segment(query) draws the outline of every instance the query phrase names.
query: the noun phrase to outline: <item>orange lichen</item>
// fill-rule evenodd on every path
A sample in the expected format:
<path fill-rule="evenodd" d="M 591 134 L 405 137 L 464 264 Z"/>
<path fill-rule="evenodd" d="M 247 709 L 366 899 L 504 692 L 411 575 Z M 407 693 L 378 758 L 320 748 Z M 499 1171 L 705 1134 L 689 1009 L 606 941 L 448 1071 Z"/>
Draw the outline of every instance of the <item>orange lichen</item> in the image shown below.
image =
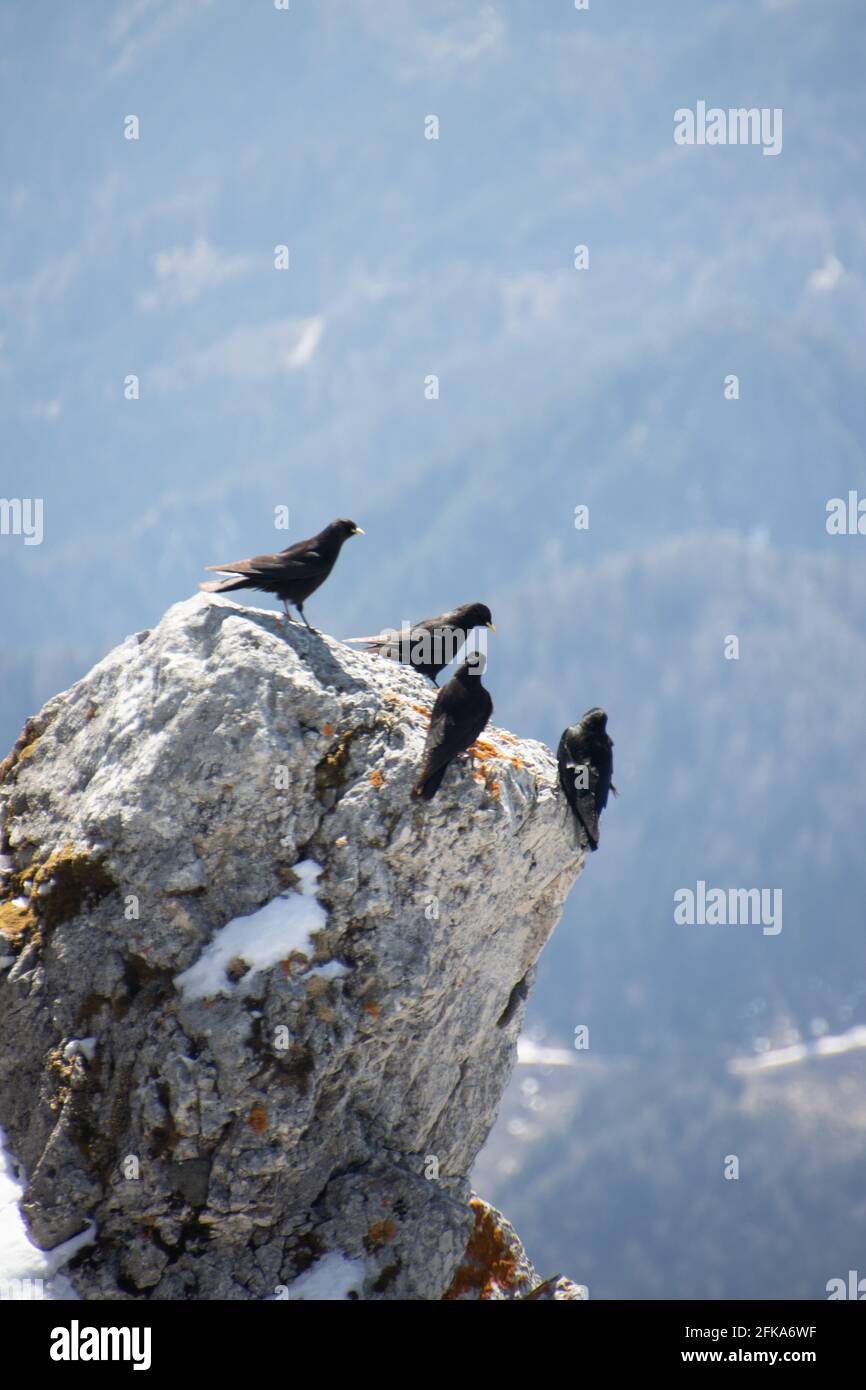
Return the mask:
<path fill-rule="evenodd" d="M 397 1232 L 397 1224 L 391 1219 L 385 1219 L 371 1225 L 365 1237 L 365 1244 L 368 1250 L 381 1247 L 393 1240 Z"/>
<path fill-rule="evenodd" d="M 470 1204 L 475 1216 L 475 1222 L 462 1264 L 458 1267 L 450 1286 L 444 1295 L 444 1300 L 455 1300 L 467 1293 L 481 1300 L 489 1298 L 495 1286 L 505 1291 L 516 1282 L 518 1263 L 503 1230 L 496 1222 L 492 1211 L 476 1198 Z"/>
<path fill-rule="evenodd" d="M 331 723 L 326 723 L 323 728 L 323 732 L 326 737 L 332 737 L 334 733 L 334 727 Z"/>
<path fill-rule="evenodd" d="M 429 720 L 431 716 L 430 710 L 426 707 L 411 703 L 410 707 L 417 712 Z"/>
<path fill-rule="evenodd" d="M 298 971 L 306 969 L 309 964 L 308 958 L 301 951 L 292 951 L 289 956 L 279 961 L 278 964 L 284 976 L 288 978 Z"/>
<path fill-rule="evenodd" d="M 370 775 L 369 781 L 374 786 L 378 788 L 384 785 L 384 779 L 381 773 L 377 768 Z"/>
<path fill-rule="evenodd" d="M 364 1002 L 363 1009 L 373 1020 L 377 1020 L 380 1012 L 380 1007 L 377 1001 L 371 999 Z"/>
<path fill-rule="evenodd" d="M 246 1122 L 249 1127 L 257 1134 L 263 1134 L 268 1128 L 268 1119 L 267 1114 L 262 1106 L 255 1106 L 248 1115 Z"/>

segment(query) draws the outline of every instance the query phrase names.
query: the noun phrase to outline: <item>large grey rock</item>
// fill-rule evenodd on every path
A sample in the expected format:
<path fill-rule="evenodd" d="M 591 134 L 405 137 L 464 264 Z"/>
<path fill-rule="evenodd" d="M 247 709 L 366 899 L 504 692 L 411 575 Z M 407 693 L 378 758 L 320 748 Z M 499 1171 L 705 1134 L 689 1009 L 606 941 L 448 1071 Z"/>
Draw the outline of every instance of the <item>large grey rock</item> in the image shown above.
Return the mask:
<path fill-rule="evenodd" d="M 130 638 L 32 720 L 0 771 L 4 853 L 0 920 L 0 1121 L 28 1179 L 23 1208 L 35 1242 L 51 1248 L 95 1222 L 97 1239 L 77 1256 L 72 1278 L 84 1296 L 156 1298 L 336 1297 L 437 1299 L 453 1288 L 476 1222 L 466 1175 L 492 1124 L 510 1069 L 534 965 L 585 856 L 545 747 L 490 728 L 478 760 L 460 759 L 429 806 L 408 796 L 424 740 L 433 689 L 412 671 L 225 600 L 196 598 L 172 607 L 155 630 Z M 523 1298 L 536 1276 L 527 1265 L 512 1294 Z"/>

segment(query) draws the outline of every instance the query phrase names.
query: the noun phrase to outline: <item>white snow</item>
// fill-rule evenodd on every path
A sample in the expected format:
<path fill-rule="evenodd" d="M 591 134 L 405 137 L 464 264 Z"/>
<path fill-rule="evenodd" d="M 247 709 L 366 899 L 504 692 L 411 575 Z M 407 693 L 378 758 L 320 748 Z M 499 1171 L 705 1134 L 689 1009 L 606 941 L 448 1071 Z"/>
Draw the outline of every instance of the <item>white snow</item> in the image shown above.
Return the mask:
<path fill-rule="evenodd" d="M 300 891 L 289 891 L 276 897 L 255 912 L 235 919 L 219 930 L 194 964 L 175 978 L 175 983 L 187 1001 L 232 994 L 238 987 L 243 992 L 256 974 L 271 967 L 295 950 L 313 956 L 312 934 L 326 927 L 327 915 L 314 896 L 322 869 L 313 860 L 305 860 L 293 867 L 300 881 Z M 243 960 L 250 968 L 240 981 L 234 982 L 226 974 L 226 967 L 235 959 Z"/>
<path fill-rule="evenodd" d="M 72 1039 L 64 1046 L 63 1053 L 64 1058 L 68 1060 L 77 1055 L 81 1055 L 89 1062 L 93 1061 L 97 1043 L 96 1037 L 88 1037 L 81 1039 Z"/>
<path fill-rule="evenodd" d="M 93 1241 L 97 1232 L 94 1225 L 50 1251 L 41 1251 L 29 1240 L 19 1207 L 23 1189 L 14 1176 L 14 1166 L 3 1145 L 3 1136 L 0 1130 L 0 1301 L 31 1299 L 36 1300 L 77 1300 L 78 1296 L 70 1280 L 58 1272 L 79 1249 Z"/>
<path fill-rule="evenodd" d="M 316 1261 L 313 1266 L 288 1286 L 288 1301 L 344 1301 L 352 1291 L 360 1293 L 365 1275 L 364 1260 L 350 1260 L 339 1252 L 330 1252 Z"/>
<path fill-rule="evenodd" d="M 311 968 L 307 973 L 309 975 L 318 975 L 326 979 L 338 978 L 350 973 L 350 968 L 337 960 L 331 960 L 322 965 Z"/>

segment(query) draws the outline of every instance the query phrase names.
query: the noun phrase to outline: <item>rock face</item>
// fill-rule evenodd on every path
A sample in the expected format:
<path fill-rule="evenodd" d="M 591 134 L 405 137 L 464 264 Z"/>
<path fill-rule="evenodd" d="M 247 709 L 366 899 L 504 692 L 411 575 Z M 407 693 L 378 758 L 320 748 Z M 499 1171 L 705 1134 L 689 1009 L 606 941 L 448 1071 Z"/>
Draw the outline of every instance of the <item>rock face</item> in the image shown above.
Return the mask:
<path fill-rule="evenodd" d="M 510 1070 L 533 967 L 585 857 L 546 748 L 490 728 L 479 743 L 480 757 L 453 764 L 435 801 L 421 806 L 408 795 L 423 746 L 433 687 L 410 670 L 226 600 L 195 598 L 171 608 L 156 629 L 130 638 L 32 720 L 0 770 L 3 847 L 0 911 L 0 1123 L 27 1180 L 23 1209 L 35 1243 L 50 1249 L 94 1223 L 94 1238 L 68 1270 L 83 1297 L 179 1299 L 329 1297 L 404 1299 L 524 1297 L 541 1283 L 523 1256 L 493 1261 L 486 1281 L 479 1251 L 490 1245 L 491 1209 L 471 1205 L 467 1175 L 491 1125 Z"/>

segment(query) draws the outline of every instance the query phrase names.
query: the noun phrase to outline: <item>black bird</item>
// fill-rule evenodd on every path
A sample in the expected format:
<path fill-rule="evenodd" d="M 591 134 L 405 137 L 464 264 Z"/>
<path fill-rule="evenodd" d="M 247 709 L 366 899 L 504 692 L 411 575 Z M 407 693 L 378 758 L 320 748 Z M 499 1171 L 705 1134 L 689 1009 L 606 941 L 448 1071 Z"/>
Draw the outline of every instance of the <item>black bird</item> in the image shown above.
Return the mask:
<path fill-rule="evenodd" d="M 206 592 L 221 593 L 244 589 L 253 589 L 274 594 L 282 601 L 286 616 L 290 619 L 289 604 L 294 605 L 306 626 L 311 628 L 303 612 L 304 601 L 327 579 L 337 560 L 343 543 L 351 536 L 366 533 L 351 520 L 337 519 L 315 536 L 297 543 L 278 553 L 205 568 L 228 575 L 224 580 L 202 583 L 199 587 Z"/>
<path fill-rule="evenodd" d="M 480 603 L 464 604 L 444 614 L 422 620 L 406 631 L 386 631 L 378 635 L 345 639 L 347 643 L 365 644 L 368 650 L 412 666 L 415 670 L 428 677 L 436 684 L 438 675 L 452 660 L 463 645 L 472 629 L 483 626 L 495 632 L 490 608 Z"/>
<path fill-rule="evenodd" d="M 421 767 L 412 794 L 425 800 L 431 800 L 441 784 L 448 766 L 458 755 L 468 749 L 486 726 L 493 710 L 492 698 L 480 682 L 484 659 L 476 655 L 462 663 L 455 674 L 438 693 L 434 703 Z"/>
<path fill-rule="evenodd" d="M 585 831 L 591 850 L 597 850 L 599 842 L 599 816 L 607 804 L 609 792 L 617 793 L 612 783 L 613 761 L 613 742 L 606 731 L 607 715 L 602 709 L 596 707 L 587 712 L 578 723 L 565 729 L 560 740 L 557 753 L 559 781 L 575 816 Z"/>

